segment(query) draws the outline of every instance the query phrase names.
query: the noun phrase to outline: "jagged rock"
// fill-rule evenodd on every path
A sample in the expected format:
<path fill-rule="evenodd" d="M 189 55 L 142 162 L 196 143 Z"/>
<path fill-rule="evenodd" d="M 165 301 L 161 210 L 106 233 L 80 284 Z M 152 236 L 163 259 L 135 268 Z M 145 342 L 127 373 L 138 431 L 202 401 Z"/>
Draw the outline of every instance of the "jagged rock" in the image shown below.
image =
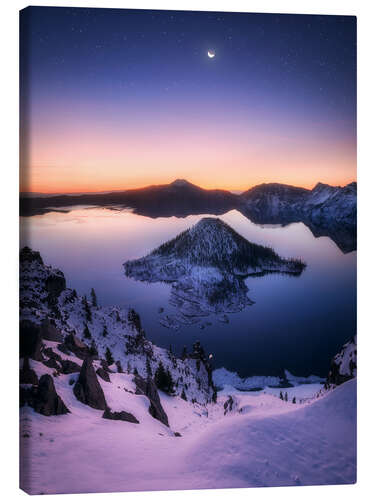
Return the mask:
<path fill-rule="evenodd" d="M 238 406 L 238 402 L 237 398 L 236 398 L 231 395 L 230 394 L 228 399 L 224 404 L 224 415 L 225 415 L 236 410 Z"/>
<path fill-rule="evenodd" d="M 356 336 L 345 344 L 339 353 L 335 355 L 331 362 L 330 369 L 327 379 L 327 385 L 339 385 L 355 377 L 357 370 L 357 353 Z"/>
<path fill-rule="evenodd" d="M 43 359 L 41 350 L 42 348 L 41 329 L 39 325 L 35 324 L 28 320 L 22 320 L 20 323 L 20 357 L 28 357 L 35 360 L 40 361 L 44 360 Z"/>
<path fill-rule="evenodd" d="M 113 412 L 109 409 L 111 408 L 106 408 L 106 409 L 103 414 L 102 418 L 113 420 L 120 420 L 132 423 L 139 424 L 139 422 L 137 418 L 132 415 L 132 414 L 125 411 Z"/>
<path fill-rule="evenodd" d="M 161 404 L 160 399 L 157 388 L 154 381 L 150 377 L 146 380 L 139 376 L 135 376 L 134 381 L 136 385 L 136 394 L 141 394 L 146 396 L 150 400 L 149 412 L 152 417 L 158 420 L 165 425 L 169 427 L 168 417 L 163 408 Z"/>
<path fill-rule="evenodd" d="M 182 437 L 182 435 L 178 432 L 174 432 L 174 436 L 177 437 Z"/>
<path fill-rule="evenodd" d="M 93 408 L 98 409 L 105 410 L 107 405 L 103 391 L 99 383 L 90 357 L 87 357 L 84 361 L 81 368 L 78 380 L 74 386 L 73 391 L 77 399 L 83 403 Z"/>
<path fill-rule="evenodd" d="M 80 372 L 81 368 L 78 364 L 70 360 L 62 360 L 61 363 L 61 373 L 66 374 L 68 374 Z"/>
<path fill-rule="evenodd" d="M 64 343 L 67 348 L 79 358 L 83 360 L 84 359 L 90 355 L 90 350 L 88 346 L 74 335 L 75 334 L 69 334 L 69 335 L 65 337 Z"/>
<path fill-rule="evenodd" d="M 38 383 L 38 378 L 34 370 L 30 369 L 29 358 L 25 357 L 23 363 L 23 367 L 20 371 L 20 384 L 28 384 L 37 385 Z"/>
<path fill-rule="evenodd" d="M 106 371 L 102 368 L 98 368 L 96 371 L 97 375 L 103 379 L 101 380 L 107 381 L 105 382 L 110 382 L 110 377 L 107 371 Z"/>
<path fill-rule="evenodd" d="M 25 389 L 21 388 L 20 395 L 20 405 L 22 406 L 28 404 L 37 412 L 46 416 L 66 414 L 70 412 L 60 397 L 56 392 L 53 379 L 50 375 L 46 374 L 40 378 L 38 386 L 30 389 Z"/>
<path fill-rule="evenodd" d="M 58 331 L 56 327 L 51 323 L 50 319 L 47 318 L 42 322 L 41 327 L 41 335 L 43 339 L 53 341 L 60 342 L 63 340 L 63 336 L 60 331 Z"/>

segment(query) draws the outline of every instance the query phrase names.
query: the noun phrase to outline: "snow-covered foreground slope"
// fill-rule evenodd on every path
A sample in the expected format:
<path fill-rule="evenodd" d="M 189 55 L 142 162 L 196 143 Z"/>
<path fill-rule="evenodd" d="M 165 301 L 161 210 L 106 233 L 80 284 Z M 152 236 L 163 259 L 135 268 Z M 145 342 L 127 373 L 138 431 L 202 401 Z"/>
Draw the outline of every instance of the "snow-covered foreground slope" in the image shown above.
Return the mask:
<path fill-rule="evenodd" d="M 181 433 L 183 437 L 176 437 L 169 429 L 147 415 L 146 408 L 142 409 L 143 396 L 135 396 L 123 390 L 122 385 L 130 389 L 132 382 L 123 374 L 115 374 L 117 378 L 110 391 L 121 391 L 129 409 L 140 419 L 140 425 L 100 418 L 99 413 L 80 403 L 62 389 L 62 394 L 71 410 L 71 414 L 52 417 L 46 417 L 33 413 L 32 431 L 21 441 L 25 450 L 24 459 L 33 461 L 31 484 L 31 493 L 61 493 L 213 488 L 352 483 L 356 481 L 356 380 L 350 380 L 309 404 L 297 405 L 286 403 L 271 395 L 250 393 L 236 394 L 232 410 L 224 416 L 223 405 L 228 396 L 220 396 L 217 404 L 202 406 L 186 402 L 179 398 L 162 395 L 161 401 L 169 416 L 171 429 Z M 21 419 L 25 433 L 32 410 L 24 407 Z"/>

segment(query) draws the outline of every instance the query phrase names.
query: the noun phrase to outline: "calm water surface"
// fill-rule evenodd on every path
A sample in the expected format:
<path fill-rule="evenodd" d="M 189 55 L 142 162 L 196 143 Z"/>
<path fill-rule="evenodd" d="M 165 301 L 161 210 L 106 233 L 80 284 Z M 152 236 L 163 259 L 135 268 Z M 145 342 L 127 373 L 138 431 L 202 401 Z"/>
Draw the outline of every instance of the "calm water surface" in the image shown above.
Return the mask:
<path fill-rule="evenodd" d="M 130 211 L 101 208 L 75 207 L 68 213 L 53 213 L 21 219 L 21 243 L 41 252 L 45 263 L 61 269 L 64 273 L 69 287 L 74 288 L 81 294 L 88 294 L 91 287 L 95 288 L 99 302 L 103 305 L 131 305 L 140 313 L 147 337 L 159 345 L 172 348 L 177 353 L 199 339 L 207 351 L 214 354 L 215 368 L 223 366 L 242 375 L 263 374 L 278 374 L 284 367 L 298 375 L 320 374 L 325 377 L 331 359 L 343 343 L 354 335 L 356 326 L 356 251 L 345 255 L 328 237 L 315 238 L 303 223 L 291 224 L 285 227 L 256 225 L 235 210 L 219 217 L 250 241 L 272 247 L 281 256 L 302 258 L 307 264 L 307 268 L 299 278 L 276 274 L 247 280 L 249 297 L 257 303 L 241 312 L 229 315 L 230 324 L 222 324 L 214 317 L 209 318 L 213 325 L 202 330 L 197 325 L 184 327 L 177 331 L 169 330 L 158 324 L 158 307 L 164 307 L 166 312 L 175 312 L 168 303 L 170 286 L 166 284 L 148 284 L 134 281 L 124 276 L 122 266 L 124 261 L 140 257 L 197 222 L 204 215 L 181 218 L 172 217 L 152 219 L 134 214 Z"/>

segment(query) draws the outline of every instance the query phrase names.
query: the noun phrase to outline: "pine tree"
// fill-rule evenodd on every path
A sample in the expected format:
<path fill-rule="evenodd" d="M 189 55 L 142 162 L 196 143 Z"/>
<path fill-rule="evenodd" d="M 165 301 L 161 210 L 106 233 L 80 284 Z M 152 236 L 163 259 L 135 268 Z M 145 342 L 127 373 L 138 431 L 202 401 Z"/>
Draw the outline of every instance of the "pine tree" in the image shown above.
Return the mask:
<path fill-rule="evenodd" d="M 87 323 L 85 323 L 84 331 L 83 334 L 84 338 L 89 339 L 93 338 L 92 337 L 91 333 L 88 327 Z"/>
<path fill-rule="evenodd" d="M 169 393 L 173 392 L 173 389 L 174 383 L 170 372 L 169 369 L 166 371 L 162 362 L 160 361 L 157 369 L 155 373 L 154 380 L 157 387 L 161 390 L 165 392 Z"/>
<path fill-rule="evenodd" d="M 91 288 L 91 293 L 90 291 L 92 305 L 95 307 L 98 307 L 97 297 L 95 292 L 94 288 Z"/>
<path fill-rule="evenodd" d="M 111 365 L 114 363 L 114 359 L 111 351 L 108 346 L 105 353 L 105 357 L 109 367 Z"/>
<path fill-rule="evenodd" d="M 102 335 L 104 337 L 106 337 L 108 334 L 108 332 L 106 324 L 105 324 L 103 328 Z"/>
<path fill-rule="evenodd" d="M 184 346 L 182 352 L 181 359 L 184 360 L 187 358 L 187 348 L 188 347 Z"/>
<path fill-rule="evenodd" d="M 212 402 L 216 404 L 217 402 L 217 391 L 218 390 L 214 389 L 212 398 Z"/>
<path fill-rule="evenodd" d="M 85 295 L 82 300 L 82 303 L 83 305 L 86 318 L 86 321 L 90 321 L 92 320 L 92 316 L 90 307 L 87 301 L 87 299 Z"/>
<path fill-rule="evenodd" d="M 95 357 L 98 356 L 98 352 L 97 347 L 95 341 L 96 340 L 92 340 L 90 347 L 90 355 Z"/>

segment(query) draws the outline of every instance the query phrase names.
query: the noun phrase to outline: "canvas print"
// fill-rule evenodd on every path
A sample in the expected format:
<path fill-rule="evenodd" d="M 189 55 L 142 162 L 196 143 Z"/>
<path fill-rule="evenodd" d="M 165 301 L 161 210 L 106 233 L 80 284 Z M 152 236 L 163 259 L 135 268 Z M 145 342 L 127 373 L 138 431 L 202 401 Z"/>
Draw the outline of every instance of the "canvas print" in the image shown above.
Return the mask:
<path fill-rule="evenodd" d="M 28 494 L 41 494 L 350 484 L 356 482 L 356 380 L 357 366 L 356 313 L 356 18 L 348 16 L 40 7 L 29 7 L 20 12 L 20 484 Z"/>

